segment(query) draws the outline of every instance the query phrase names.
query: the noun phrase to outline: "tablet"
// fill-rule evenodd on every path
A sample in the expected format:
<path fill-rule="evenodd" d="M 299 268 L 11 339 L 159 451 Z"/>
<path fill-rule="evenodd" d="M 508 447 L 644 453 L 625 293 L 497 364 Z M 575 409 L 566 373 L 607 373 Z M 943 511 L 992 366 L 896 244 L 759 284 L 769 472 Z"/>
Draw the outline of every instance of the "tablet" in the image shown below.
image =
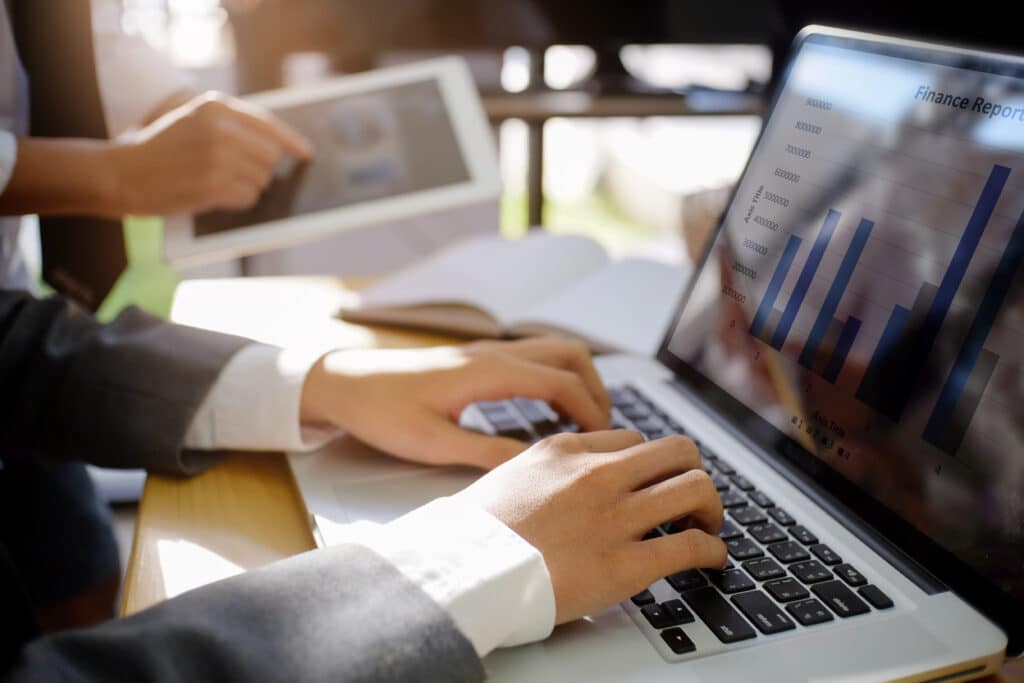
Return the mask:
<path fill-rule="evenodd" d="M 191 266 L 273 250 L 373 224 L 387 223 L 498 198 L 501 191 L 500 175 L 492 132 L 467 64 L 459 57 L 447 57 L 341 77 L 308 85 L 255 94 L 245 99 L 267 108 L 311 139 L 316 152 L 313 161 L 299 164 L 289 158 L 277 168 L 271 183 L 253 208 L 242 211 L 218 211 L 170 220 L 165 235 L 165 256 L 175 266 Z"/>

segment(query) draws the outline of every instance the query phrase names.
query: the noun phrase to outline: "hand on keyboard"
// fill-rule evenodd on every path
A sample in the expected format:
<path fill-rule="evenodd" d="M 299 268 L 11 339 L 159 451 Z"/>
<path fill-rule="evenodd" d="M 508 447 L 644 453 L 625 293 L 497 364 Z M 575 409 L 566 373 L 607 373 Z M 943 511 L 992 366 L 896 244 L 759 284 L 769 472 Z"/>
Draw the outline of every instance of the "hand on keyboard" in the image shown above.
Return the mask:
<path fill-rule="evenodd" d="M 543 553 L 555 593 L 557 623 L 563 623 L 597 611 L 636 594 L 660 577 L 696 567 L 722 568 L 726 561 L 726 545 L 715 535 L 722 523 L 723 511 L 714 483 L 702 468 L 699 450 L 691 440 L 677 435 L 645 443 L 639 433 L 623 430 L 576 434 L 562 434 L 547 438 L 455 495 L 487 510 Z M 683 519 L 680 532 L 649 539 L 644 535 L 658 525 Z"/>
<path fill-rule="evenodd" d="M 349 350 L 330 353 L 309 373 L 302 394 L 302 422 L 334 424 L 378 449 L 409 460 L 429 464 L 463 464 L 490 469 L 523 451 L 529 445 L 514 435 L 490 436 L 461 429 L 456 421 L 470 403 L 520 397 L 543 400 L 585 431 L 608 429 L 612 402 L 595 370 L 586 346 L 577 341 L 548 337 L 506 342 L 480 342 L 457 347 L 407 350 Z"/>

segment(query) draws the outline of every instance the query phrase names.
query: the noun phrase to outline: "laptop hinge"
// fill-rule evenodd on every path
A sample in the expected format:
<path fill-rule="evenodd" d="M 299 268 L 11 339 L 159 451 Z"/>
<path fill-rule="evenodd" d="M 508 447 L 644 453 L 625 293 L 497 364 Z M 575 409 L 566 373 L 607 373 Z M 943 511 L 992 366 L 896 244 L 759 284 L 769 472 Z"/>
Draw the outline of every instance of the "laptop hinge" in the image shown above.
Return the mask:
<path fill-rule="evenodd" d="M 743 443 L 761 459 L 820 506 L 849 531 L 929 596 L 950 590 L 945 584 L 900 549 L 848 507 L 844 505 L 829 493 L 812 478 L 782 458 L 774 457 L 728 422 L 718 411 L 709 408 L 706 403 L 677 378 L 667 380 L 669 386 L 689 400 L 708 409 L 704 412 L 709 415 L 735 438 Z"/>

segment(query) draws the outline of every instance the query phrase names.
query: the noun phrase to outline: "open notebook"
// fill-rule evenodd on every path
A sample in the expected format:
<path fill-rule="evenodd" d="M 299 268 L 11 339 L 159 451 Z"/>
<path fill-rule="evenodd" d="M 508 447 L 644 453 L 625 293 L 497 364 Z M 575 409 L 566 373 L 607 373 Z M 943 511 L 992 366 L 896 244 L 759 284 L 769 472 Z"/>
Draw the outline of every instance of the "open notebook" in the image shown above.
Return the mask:
<path fill-rule="evenodd" d="M 515 241 L 495 235 L 473 238 L 456 244 L 382 281 L 342 309 L 341 317 L 354 322 L 394 324 L 478 337 L 515 337 L 559 332 L 583 338 L 596 352 L 621 351 L 652 355 L 663 335 L 690 271 L 688 266 L 672 266 L 645 259 L 612 260 L 596 241 L 579 235 L 558 235 L 537 231 Z"/>

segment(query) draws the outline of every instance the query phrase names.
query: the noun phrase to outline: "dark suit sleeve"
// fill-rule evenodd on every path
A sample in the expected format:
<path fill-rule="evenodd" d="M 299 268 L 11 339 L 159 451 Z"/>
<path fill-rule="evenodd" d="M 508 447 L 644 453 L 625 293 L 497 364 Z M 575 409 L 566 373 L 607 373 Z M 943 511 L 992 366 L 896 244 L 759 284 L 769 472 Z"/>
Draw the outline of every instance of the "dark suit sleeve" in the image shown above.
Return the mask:
<path fill-rule="evenodd" d="M 171 324 L 131 308 L 107 325 L 99 324 L 91 315 L 59 297 L 37 300 L 21 292 L 0 291 L 0 440 L 4 445 L 3 457 L 40 457 L 53 461 L 83 460 L 108 467 L 144 468 L 161 473 L 193 473 L 212 462 L 211 455 L 183 451 L 183 441 L 194 414 L 229 359 L 249 342 L 243 339 Z"/>
<path fill-rule="evenodd" d="M 8 675 L 9 683 L 113 681 L 154 681 L 202 683 L 208 681 L 398 682 L 479 681 L 485 674 L 471 644 L 458 630 L 447 613 L 389 563 L 362 546 L 349 545 L 314 551 L 180 596 L 131 617 L 96 628 L 43 638 L 27 646 L 19 663 Z"/>

